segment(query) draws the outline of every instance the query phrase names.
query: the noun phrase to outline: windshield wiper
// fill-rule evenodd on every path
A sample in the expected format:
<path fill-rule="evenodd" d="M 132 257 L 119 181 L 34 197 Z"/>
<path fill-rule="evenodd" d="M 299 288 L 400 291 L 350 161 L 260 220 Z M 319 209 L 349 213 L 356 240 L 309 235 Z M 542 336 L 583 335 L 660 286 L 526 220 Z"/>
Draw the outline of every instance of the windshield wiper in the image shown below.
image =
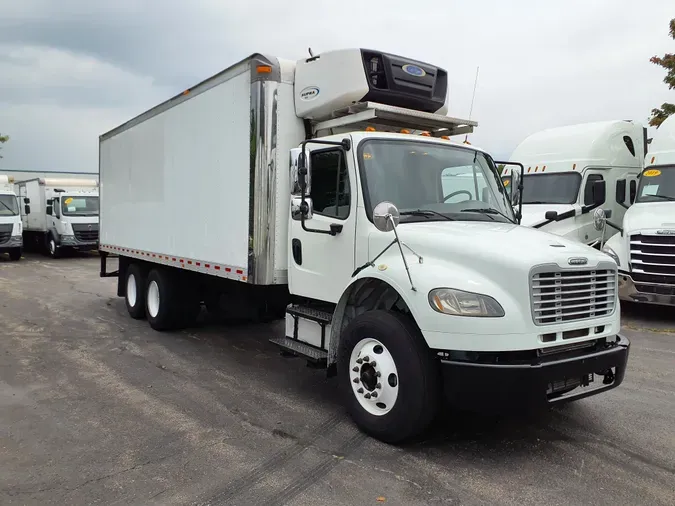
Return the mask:
<path fill-rule="evenodd" d="M 438 216 L 446 220 L 451 221 L 456 221 L 456 220 L 436 211 L 420 209 L 415 210 L 401 211 L 399 214 L 402 216 L 420 216 L 427 217 Z"/>
<path fill-rule="evenodd" d="M 469 209 L 463 209 L 459 212 L 471 212 L 483 214 L 489 217 L 492 221 L 496 221 L 492 215 L 496 214 L 504 218 L 511 223 L 516 223 L 514 221 L 500 211 L 496 209 L 492 208 L 471 208 Z"/>
<path fill-rule="evenodd" d="M 539 201 L 523 201 L 523 203 L 524 205 L 529 204 L 549 204 L 549 202 Z"/>
<path fill-rule="evenodd" d="M 659 198 L 665 200 L 671 201 L 675 201 L 675 197 L 664 195 L 646 195 L 643 197 L 650 197 Z"/>

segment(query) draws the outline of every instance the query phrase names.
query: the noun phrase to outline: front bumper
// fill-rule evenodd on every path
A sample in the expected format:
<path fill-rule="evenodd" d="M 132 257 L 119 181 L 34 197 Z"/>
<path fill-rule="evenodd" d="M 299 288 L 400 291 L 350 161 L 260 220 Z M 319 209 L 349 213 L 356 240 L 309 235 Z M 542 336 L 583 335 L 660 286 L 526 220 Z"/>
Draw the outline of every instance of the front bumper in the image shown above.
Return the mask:
<path fill-rule="evenodd" d="M 526 363 L 521 357 L 517 360 L 509 359 L 508 353 L 491 353 L 491 363 L 479 363 L 460 360 L 440 360 L 446 400 L 455 408 L 476 411 L 509 411 L 515 409 L 534 408 L 576 400 L 610 390 L 620 385 L 624 379 L 631 341 L 621 335 L 617 335 L 615 340 L 605 347 L 597 347 L 591 350 L 581 350 L 549 356 L 538 357 Z"/>
<path fill-rule="evenodd" d="M 73 235 L 61 235 L 60 240 L 59 247 L 66 247 L 76 249 L 82 251 L 87 251 L 94 250 L 98 248 L 98 241 L 80 241 Z"/>
<path fill-rule="evenodd" d="M 667 285 L 651 284 L 640 284 L 651 291 L 647 292 L 639 291 L 630 275 L 619 271 L 619 299 L 639 303 L 670 306 L 675 305 L 675 287 Z"/>
<path fill-rule="evenodd" d="M 17 236 L 11 236 L 7 242 L 0 244 L 0 253 L 2 253 L 19 248 L 23 248 L 23 239 L 21 235 Z"/>

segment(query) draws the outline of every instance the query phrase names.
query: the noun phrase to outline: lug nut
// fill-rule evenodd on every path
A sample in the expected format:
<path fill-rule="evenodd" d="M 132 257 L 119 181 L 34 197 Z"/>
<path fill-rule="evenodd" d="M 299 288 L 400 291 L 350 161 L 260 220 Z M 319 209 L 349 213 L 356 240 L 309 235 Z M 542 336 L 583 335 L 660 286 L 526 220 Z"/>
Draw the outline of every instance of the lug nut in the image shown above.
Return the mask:
<path fill-rule="evenodd" d="M 359 359 L 356 360 L 357 365 L 358 364 L 362 364 L 363 362 L 363 360 L 359 358 Z"/>
<path fill-rule="evenodd" d="M 363 361 L 365 362 L 369 362 L 369 360 L 370 360 L 368 356 L 367 355 L 363 357 Z"/>
<path fill-rule="evenodd" d="M 374 367 L 376 367 L 376 361 L 372 360 L 374 361 L 370 362 L 370 365 Z"/>
<path fill-rule="evenodd" d="M 354 377 L 353 382 L 358 384 L 360 381 L 358 377 L 356 378 L 355 379 Z"/>
<path fill-rule="evenodd" d="M 363 388 L 359 388 L 357 391 L 357 393 L 362 394 L 364 392 Z"/>
<path fill-rule="evenodd" d="M 371 396 L 374 398 L 377 398 L 378 397 L 378 393 L 376 392 L 372 392 Z"/>
<path fill-rule="evenodd" d="M 351 370 L 354 372 L 359 372 L 359 370 L 360 370 L 358 366 L 356 366 Z"/>
<path fill-rule="evenodd" d="M 381 389 L 382 387 L 381 383 L 377 383 L 376 385 L 376 389 Z"/>
<path fill-rule="evenodd" d="M 376 377 L 381 377 L 381 373 L 380 371 L 376 371 Z"/>
<path fill-rule="evenodd" d="M 370 399 L 371 398 L 371 394 L 369 393 L 367 393 L 363 396 L 367 399 Z"/>

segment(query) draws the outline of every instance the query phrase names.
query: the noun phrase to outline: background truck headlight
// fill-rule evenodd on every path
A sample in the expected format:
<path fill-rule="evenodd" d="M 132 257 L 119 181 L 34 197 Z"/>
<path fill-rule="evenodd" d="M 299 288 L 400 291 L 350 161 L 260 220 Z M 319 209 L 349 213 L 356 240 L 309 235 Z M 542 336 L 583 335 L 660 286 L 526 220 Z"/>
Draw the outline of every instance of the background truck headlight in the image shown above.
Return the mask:
<path fill-rule="evenodd" d="M 615 251 L 610 247 L 606 245 L 604 245 L 602 249 L 602 251 L 613 259 L 614 259 L 618 266 L 621 266 L 620 262 L 619 257 Z"/>
<path fill-rule="evenodd" d="M 496 300 L 489 296 L 465 291 L 448 288 L 437 288 L 429 292 L 428 299 L 431 306 L 435 311 L 446 314 L 461 316 L 488 317 L 503 317 L 505 313 L 502 307 Z"/>

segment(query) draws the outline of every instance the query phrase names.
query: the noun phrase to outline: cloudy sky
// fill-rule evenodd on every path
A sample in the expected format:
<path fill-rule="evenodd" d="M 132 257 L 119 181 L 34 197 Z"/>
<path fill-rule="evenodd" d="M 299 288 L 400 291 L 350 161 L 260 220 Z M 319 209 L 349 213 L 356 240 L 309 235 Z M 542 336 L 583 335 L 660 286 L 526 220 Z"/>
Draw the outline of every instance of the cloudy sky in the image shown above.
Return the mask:
<path fill-rule="evenodd" d="M 556 2 L 537 0 L 432 0 L 425 2 L 391 0 L 285 1 L 247 0 L 0 0 L 0 132 L 12 136 L 3 149 L 0 169 L 97 171 L 98 135 L 252 53 L 261 52 L 292 59 L 307 57 L 307 46 L 318 52 L 347 47 L 368 47 L 424 60 L 448 69 L 450 78 L 450 116 L 468 117 L 476 66 L 481 66 L 473 117 L 480 125 L 469 140 L 500 157 L 507 157 L 520 140 L 532 132 L 548 127 L 605 119 L 633 119 L 646 122 L 652 107 L 675 98 L 662 81 L 665 72 L 649 62 L 651 55 L 675 51 L 668 33 L 668 20 L 675 15 L 672 0 L 645 0 L 642 4 L 625 0 L 568 0 Z"/>

